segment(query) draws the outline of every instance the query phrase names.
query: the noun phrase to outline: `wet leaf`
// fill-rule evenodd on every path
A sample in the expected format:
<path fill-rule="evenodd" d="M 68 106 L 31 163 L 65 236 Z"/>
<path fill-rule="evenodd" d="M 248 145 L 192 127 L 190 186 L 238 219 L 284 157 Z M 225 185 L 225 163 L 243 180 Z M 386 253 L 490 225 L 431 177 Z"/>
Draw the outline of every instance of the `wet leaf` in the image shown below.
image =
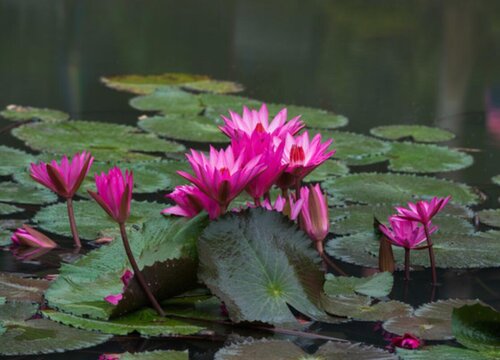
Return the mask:
<path fill-rule="evenodd" d="M 44 189 L 20 184 L 12 182 L 2 182 L 0 185 L 0 201 L 13 203 L 26 204 L 45 204 L 54 202 L 57 200 L 57 196 L 49 190 Z"/>
<path fill-rule="evenodd" d="M 483 354 L 473 350 L 445 345 L 437 345 L 433 346 L 427 346 L 420 350 L 415 350 L 397 349 L 397 354 L 404 360 L 491 360 L 498 359 L 498 357 L 492 356 L 488 356 L 487 354 Z"/>
<path fill-rule="evenodd" d="M 226 215 L 219 220 L 211 223 L 203 233 L 198 242 L 200 261 L 198 276 L 226 305 L 232 321 L 259 321 L 273 323 L 287 323 L 296 321 L 288 305 L 313 318 L 323 316 L 323 312 L 318 308 L 320 295 L 323 284 L 323 275 L 319 265 L 319 258 L 316 252 L 312 249 L 310 240 L 291 222 L 279 213 L 257 209 L 251 209 L 240 213 Z"/>
<path fill-rule="evenodd" d="M 51 123 L 65 121 L 69 119 L 69 115 L 61 111 L 57 110 L 43 108 L 39 108 L 27 106 L 9 105 L 6 109 L 0 112 L 0 116 L 12 121 L 22 121 L 39 120 L 47 123 Z"/>
<path fill-rule="evenodd" d="M 198 92 L 202 92 L 220 94 L 236 93 L 240 92 L 244 90 L 244 86 L 238 83 L 229 81 L 213 80 L 203 80 L 189 83 L 182 85 L 182 88 L 189 91 Z"/>
<path fill-rule="evenodd" d="M 479 203 L 479 197 L 472 188 L 467 185 L 446 180 L 429 177 L 397 174 L 365 173 L 358 173 L 330 179 L 324 183 L 324 188 L 338 201 L 350 201 L 368 204 L 401 204 L 421 198 L 428 199 L 434 196 L 438 196 L 443 197 L 451 195 L 454 203 L 464 205 L 473 205 Z"/>
<path fill-rule="evenodd" d="M 213 121 L 204 116 L 171 114 L 173 115 L 150 117 L 139 121 L 138 126 L 144 130 L 165 137 L 176 140 L 180 140 L 204 143 L 225 143 L 229 142 L 228 137 L 224 135 Z"/>
<path fill-rule="evenodd" d="M 326 280 L 324 286 L 324 290 L 327 295 L 331 296 L 359 294 L 374 297 L 384 297 L 389 295 L 392 290 L 393 282 L 393 275 L 387 272 L 381 272 L 368 277 L 336 276 L 329 274 L 325 275 Z"/>
<path fill-rule="evenodd" d="M 392 149 L 386 154 L 389 158 L 389 169 L 393 171 L 419 173 L 428 173 L 453 171 L 463 169 L 472 165 L 474 160 L 471 155 L 442 146 L 410 143 L 408 142 L 397 142 L 392 144 Z"/>
<path fill-rule="evenodd" d="M 73 154 L 84 150 L 90 151 L 97 160 L 108 161 L 114 160 L 119 161 L 144 160 L 155 159 L 150 155 L 143 154 L 140 152 L 153 152 L 162 153 L 183 151 L 185 146 L 158 138 L 153 134 L 140 132 L 138 128 L 110 123 L 83 121 L 69 121 L 60 123 L 49 124 L 43 123 L 25 124 L 13 130 L 13 135 L 22 140 L 31 148 L 56 154 Z"/>
<path fill-rule="evenodd" d="M 197 115 L 201 113 L 203 109 L 198 96 L 189 93 L 175 88 L 166 88 L 162 89 L 159 89 L 148 95 L 136 97 L 130 100 L 130 105 L 137 110 L 146 111 L 157 111 L 168 114 Z"/>
<path fill-rule="evenodd" d="M 477 211 L 477 215 L 479 218 L 480 222 L 489 226 L 500 228 L 500 209 L 485 209 L 478 212 Z"/>
<path fill-rule="evenodd" d="M 490 307 L 478 304 L 468 305 L 459 308 L 455 308 L 452 313 L 452 330 L 456 340 L 467 348 L 477 350 L 483 352 L 496 353 L 500 358 L 500 312 L 496 311 Z"/>
<path fill-rule="evenodd" d="M 348 119 L 344 116 L 333 113 L 325 110 L 300 106 L 281 104 L 268 104 L 269 116 L 273 117 L 284 108 L 287 108 L 288 119 L 295 117 L 300 115 L 302 120 L 308 128 L 331 129 L 342 127 L 348 125 Z"/>
<path fill-rule="evenodd" d="M 109 244 L 91 252 L 72 264 L 62 264 L 59 276 L 51 285 L 45 295 L 50 306 L 60 311 L 72 314 L 101 320 L 122 315 L 148 304 L 147 299 L 134 278 L 123 293 L 123 298 L 116 307 L 103 300 L 107 295 L 122 293 L 123 285 L 120 278 L 124 271 L 130 267 L 121 241 L 114 241 Z M 159 301 L 182 293 L 196 286 L 196 241 L 207 222 L 206 215 L 201 215 L 188 221 L 183 218 L 172 218 L 152 220 L 144 225 L 142 229 L 128 231 L 132 250 L 145 278 Z"/>
<path fill-rule="evenodd" d="M 398 335 L 402 335 L 405 333 L 410 333 L 424 340 L 446 340 L 453 339 L 451 324 L 452 313 L 454 308 L 458 308 L 464 305 L 477 304 L 480 300 L 468 300 L 450 299 L 424 304 L 415 310 L 412 316 L 395 317 L 384 322 L 383 327 L 385 330 Z"/>
<path fill-rule="evenodd" d="M 349 169 L 343 162 L 334 160 L 327 160 L 322 165 L 317 168 L 304 179 L 304 181 L 313 182 L 320 182 L 326 180 L 331 177 L 338 176 L 343 176 L 349 174 Z"/>
<path fill-rule="evenodd" d="M 50 310 L 43 311 L 43 315 L 52 320 L 67 325 L 85 330 L 96 331 L 107 334 L 120 335 L 126 335 L 135 332 L 145 336 L 180 335 L 194 334 L 204 329 L 204 328 L 190 324 L 180 320 L 173 319 L 166 317 L 161 317 L 157 315 L 156 311 L 150 308 L 146 308 L 111 320 L 99 320 L 86 318 Z"/>
<path fill-rule="evenodd" d="M 9 301 L 24 301 L 36 303 L 41 303 L 43 298 L 43 293 L 48 287 L 50 283 L 46 280 L 25 278 L 18 275 L 6 273 L 0 273 L 0 296 Z"/>
<path fill-rule="evenodd" d="M 147 94 L 151 93 L 157 88 L 165 86 L 181 86 L 190 83 L 201 81 L 206 81 L 210 79 L 208 76 L 182 73 L 165 73 L 158 75 L 122 75 L 101 77 L 101 80 L 107 87 L 136 94 Z"/>
<path fill-rule="evenodd" d="M 28 166 L 35 158 L 35 156 L 20 150 L 1 145 L 0 146 L 0 176 L 4 176 L 13 174 L 18 171 Z"/>
<path fill-rule="evenodd" d="M 446 130 L 433 127 L 418 125 L 390 125 L 388 126 L 382 126 L 371 129 L 370 133 L 375 136 L 392 140 L 397 140 L 411 137 L 414 141 L 421 142 L 439 142 L 452 140 L 455 136 L 454 134 Z"/>
<path fill-rule="evenodd" d="M 35 318 L 31 319 L 36 313 L 38 305 L 34 305 L 27 303 L 7 303 L 0 306 L 0 323 L 5 328 L 5 332 L 0 336 L 0 354 L 5 355 L 19 355 L 46 354 L 79 349 L 90 347 L 100 344 L 110 339 L 110 335 L 89 332 L 61 325 L 46 319 Z"/>
<path fill-rule="evenodd" d="M 115 221 L 109 217 L 95 201 L 90 201 L 82 200 L 73 202 L 76 222 L 79 234 L 82 239 L 93 240 L 98 237 L 100 231 L 118 227 Z M 71 232 L 67 215 L 67 207 L 65 202 L 42 208 L 33 219 L 37 226 L 44 230 L 61 235 L 71 237 Z M 153 218 L 162 219 L 160 214 L 166 205 L 160 203 L 131 201 L 131 215 L 127 222 L 129 228 L 135 225 L 141 225 L 146 221 Z"/>

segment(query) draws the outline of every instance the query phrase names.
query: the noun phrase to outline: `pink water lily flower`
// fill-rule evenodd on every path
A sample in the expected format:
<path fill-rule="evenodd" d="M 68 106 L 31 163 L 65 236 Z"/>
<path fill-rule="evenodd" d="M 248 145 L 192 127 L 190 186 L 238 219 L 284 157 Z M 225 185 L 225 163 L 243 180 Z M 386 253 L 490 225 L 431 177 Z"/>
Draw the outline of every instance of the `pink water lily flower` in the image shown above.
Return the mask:
<path fill-rule="evenodd" d="M 123 284 L 122 293 L 116 294 L 111 294 L 105 297 L 104 300 L 116 306 L 123 298 L 123 294 L 128 286 L 134 275 L 132 271 L 126 269 L 120 278 Z"/>
<path fill-rule="evenodd" d="M 101 354 L 98 359 L 99 360 L 120 360 L 121 356 L 121 354 Z"/>
<path fill-rule="evenodd" d="M 267 107 L 264 103 L 259 110 L 249 110 L 245 105 L 243 108 L 243 112 L 242 116 L 230 110 L 230 119 L 222 115 L 225 125 L 219 127 L 224 134 L 231 138 L 236 138 L 242 134 L 251 135 L 255 132 L 264 132 L 277 137 L 284 139 L 287 134 L 295 135 L 299 131 L 305 126 L 298 116 L 291 119 L 287 123 L 287 108 L 282 109 L 269 123 L 269 115 Z"/>
<path fill-rule="evenodd" d="M 120 167 L 113 167 L 108 173 L 96 174 L 95 177 L 97 192 L 95 192 L 88 190 L 88 192 L 108 214 L 110 216 L 118 223 L 125 223 L 130 214 L 130 208 L 134 181 L 133 178 L 133 172 L 126 170 L 124 175 Z"/>
<path fill-rule="evenodd" d="M 447 196 L 446 198 L 433 197 L 430 201 L 421 200 L 415 203 L 409 202 L 408 204 L 408 208 L 402 207 L 396 207 L 399 216 L 407 220 L 420 222 L 425 225 L 429 224 L 432 218 L 440 211 L 441 211 L 451 198 L 451 196 Z"/>
<path fill-rule="evenodd" d="M 390 228 L 383 224 L 379 225 L 380 230 L 392 244 L 408 249 L 413 249 L 415 248 L 426 240 L 426 236 L 424 227 L 419 225 L 419 223 L 415 221 L 411 221 L 396 215 L 389 217 Z M 431 234 L 438 230 L 438 227 L 430 223 L 429 232 Z"/>
<path fill-rule="evenodd" d="M 415 349 L 420 348 L 422 344 L 421 340 L 412 334 L 408 333 L 406 333 L 402 336 L 397 336 L 392 338 L 391 341 L 391 346 L 394 347 L 402 348 L 407 349 Z"/>
<path fill-rule="evenodd" d="M 303 186 L 300 190 L 300 199 L 304 201 L 300 215 L 300 226 L 309 236 L 313 242 L 322 243 L 328 234 L 330 225 L 328 207 L 326 195 L 322 191 L 319 184 L 312 186 Z"/>
<path fill-rule="evenodd" d="M 165 209 L 161 213 L 180 216 L 191 218 L 195 216 L 204 210 L 209 214 L 210 219 L 214 219 L 219 216 L 221 210 L 219 204 L 214 200 L 209 197 L 194 185 L 181 185 L 176 187 L 172 193 L 165 196 L 171 199 L 177 204 Z"/>
<path fill-rule="evenodd" d="M 333 140 L 329 139 L 322 144 L 320 134 L 316 134 L 310 142 L 309 135 L 306 130 L 303 134 L 294 137 L 289 134 L 286 137 L 282 161 L 287 167 L 284 173 L 278 181 L 278 186 L 282 188 L 288 188 L 301 181 L 306 176 L 325 161 L 335 154 L 335 150 L 327 151 Z M 280 142 L 275 138 L 275 146 Z"/>
<path fill-rule="evenodd" d="M 23 225 L 23 227 L 19 228 L 15 231 L 11 237 L 11 240 L 14 245 L 21 246 L 40 248 L 54 248 L 58 245 L 52 240 L 40 232 L 34 229 L 27 225 Z"/>
<path fill-rule="evenodd" d="M 293 195 L 289 195 L 288 198 L 278 195 L 273 205 L 268 198 L 262 202 L 261 206 L 267 210 L 280 212 L 289 217 L 293 221 L 297 219 L 301 211 L 304 202 L 303 198 L 295 201 Z"/>
<path fill-rule="evenodd" d="M 49 163 L 40 162 L 39 164 L 31 163 L 30 175 L 34 180 L 50 189 L 59 195 L 65 198 L 72 198 L 84 180 L 91 166 L 94 159 L 89 152 L 84 152 L 74 154 L 71 162 L 65 154 L 59 164 L 54 160 Z"/>
<path fill-rule="evenodd" d="M 236 157 L 231 146 L 218 151 L 211 146 L 208 159 L 202 152 L 191 150 L 191 154 L 186 155 L 195 175 L 182 171 L 178 171 L 178 174 L 190 181 L 209 197 L 218 203 L 221 209 L 221 213 L 225 212 L 230 202 L 243 191 L 246 186 L 258 175 L 265 170 L 266 165 L 261 162 L 261 157 L 257 156 L 247 161 L 244 151 Z"/>

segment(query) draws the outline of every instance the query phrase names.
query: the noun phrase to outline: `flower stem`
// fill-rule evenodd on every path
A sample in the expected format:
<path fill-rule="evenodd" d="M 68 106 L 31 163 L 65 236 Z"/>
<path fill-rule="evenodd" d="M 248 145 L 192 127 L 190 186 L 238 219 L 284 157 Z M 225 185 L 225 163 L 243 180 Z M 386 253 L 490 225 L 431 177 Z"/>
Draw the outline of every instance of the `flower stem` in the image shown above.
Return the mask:
<path fill-rule="evenodd" d="M 73 205 L 72 198 L 67 198 L 67 209 L 70 226 L 71 231 L 74 241 L 76 249 L 77 248 L 81 248 L 81 242 L 78 233 L 75 219 Z"/>
<path fill-rule="evenodd" d="M 159 316 L 165 317 L 165 314 L 155 297 L 152 293 L 142 274 L 139 269 L 132 252 L 130 246 L 126 232 L 125 225 L 124 223 L 119 223 L 120 231 L 126 253 L 129 261 L 132 267 L 136 278 L 147 297 L 157 312 Z"/>
<path fill-rule="evenodd" d="M 300 179 L 299 181 L 298 178 L 295 183 L 295 196 L 297 201 L 300 197 L 300 193 L 301 183 L 302 183 Z"/>
<path fill-rule="evenodd" d="M 261 203 L 260 198 L 256 197 L 255 199 L 254 197 L 254 205 L 258 207 L 262 206 L 261 205 Z"/>
<path fill-rule="evenodd" d="M 323 244 L 321 241 L 317 241 L 316 244 L 316 248 L 319 254 L 326 265 L 329 266 L 343 276 L 347 276 L 347 274 L 338 266 L 332 261 L 328 258 L 328 257 L 324 252 Z"/>
<path fill-rule="evenodd" d="M 410 280 L 410 250 L 409 248 L 405 248 L 405 279 L 406 281 Z"/>
<path fill-rule="evenodd" d="M 437 276 L 435 262 L 435 258 L 433 249 L 433 245 L 432 241 L 430 237 L 429 230 L 427 224 L 424 224 L 424 230 L 426 235 L 428 248 L 429 252 L 429 256 L 432 274 L 432 284 L 435 285 L 437 284 Z"/>

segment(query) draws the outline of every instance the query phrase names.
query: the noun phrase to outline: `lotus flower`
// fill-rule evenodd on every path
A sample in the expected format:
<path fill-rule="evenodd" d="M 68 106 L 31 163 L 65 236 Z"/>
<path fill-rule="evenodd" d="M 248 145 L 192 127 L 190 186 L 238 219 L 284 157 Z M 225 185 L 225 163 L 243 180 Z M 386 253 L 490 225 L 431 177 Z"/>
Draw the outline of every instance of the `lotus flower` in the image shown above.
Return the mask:
<path fill-rule="evenodd" d="M 261 206 L 267 210 L 281 212 L 292 220 L 295 221 L 298 217 L 301 211 L 304 202 L 303 198 L 296 201 L 292 195 L 288 195 L 288 199 L 279 195 L 278 195 L 273 205 L 268 198 L 262 202 Z"/>
<path fill-rule="evenodd" d="M 182 185 L 176 187 L 172 193 L 165 196 L 175 201 L 176 205 L 168 208 L 164 209 L 162 213 L 187 217 L 191 218 L 195 216 L 203 210 L 207 211 L 211 220 L 219 216 L 221 210 L 219 204 L 213 200 L 195 186 L 193 185 Z"/>
<path fill-rule="evenodd" d="M 242 116 L 234 112 L 230 111 L 230 119 L 223 116 L 222 117 L 226 125 L 219 127 L 224 134 L 231 138 L 238 138 L 242 133 L 250 136 L 255 132 L 267 133 L 285 140 L 287 134 L 295 135 L 299 131 L 305 126 L 300 119 L 300 115 L 287 122 L 287 108 L 282 109 L 269 124 L 269 116 L 267 107 L 264 103 L 259 110 L 250 110 L 244 106 Z"/>
<path fill-rule="evenodd" d="M 391 346 L 393 347 L 397 347 L 407 349 L 416 349 L 420 347 L 421 345 L 421 340 L 415 336 L 409 333 L 406 333 L 402 336 L 397 336 L 392 338 L 391 341 Z"/>
<path fill-rule="evenodd" d="M 107 174 L 103 172 L 100 176 L 96 174 L 95 179 L 97 189 L 97 193 L 89 190 L 89 193 L 109 215 L 118 223 L 125 223 L 130 214 L 130 206 L 132 197 L 133 183 L 133 172 L 126 170 L 124 175 L 119 167 L 113 167 Z"/>
<path fill-rule="evenodd" d="M 111 294 L 105 297 L 104 300 L 116 306 L 123 298 L 123 294 L 134 275 L 133 272 L 127 269 L 124 272 L 120 278 L 124 286 L 123 285 L 122 293 L 116 294 Z"/>
<path fill-rule="evenodd" d="M 287 167 L 284 173 L 278 181 L 278 186 L 284 189 L 288 188 L 299 182 L 317 167 L 333 155 L 335 151 L 328 151 L 328 148 L 334 139 L 330 139 L 321 144 L 321 134 L 315 135 L 311 142 L 309 139 L 309 135 L 306 130 L 303 134 L 294 137 L 289 134 L 286 137 L 282 161 Z M 275 137 L 275 146 L 280 142 Z"/>
<path fill-rule="evenodd" d="M 59 195 L 65 198 L 72 198 L 85 178 L 92 164 L 94 158 L 92 157 L 90 153 L 84 151 L 74 155 L 71 161 L 64 155 L 59 164 L 54 160 L 47 164 L 43 162 L 37 164 L 31 163 L 30 174 L 34 180 L 50 189 Z"/>
<path fill-rule="evenodd" d="M 392 230 L 383 224 L 379 225 L 380 230 L 392 244 L 408 249 L 414 249 L 423 242 L 426 241 L 426 235 L 423 226 L 419 226 L 417 222 L 408 220 L 399 216 L 389 216 L 389 222 Z M 430 223 L 429 232 L 431 234 L 435 232 L 438 228 Z"/>
<path fill-rule="evenodd" d="M 230 202 L 258 175 L 265 170 L 266 165 L 261 163 L 260 155 L 246 162 L 244 152 L 235 157 L 232 147 L 228 146 L 226 150 L 222 150 L 218 151 L 211 147 L 208 159 L 203 153 L 191 149 L 191 154 L 187 154 L 188 159 L 194 172 L 194 176 L 181 170 L 177 173 L 190 181 L 209 197 L 218 203 L 221 209 L 221 213 L 225 212 Z"/>
<path fill-rule="evenodd" d="M 451 198 L 451 195 L 445 198 L 441 198 L 435 197 L 428 201 L 421 200 L 415 203 L 408 202 L 408 208 L 400 207 L 396 207 L 399 216 L 407 220 L 419 222 L 424 225 L 428 225 L 433 217 L 440 211 L 441 211 Z"/>
<path fill-rule="evenodd" d="M 329 231 L 329 215 L 327 201 L 326 197 L 321 190 L 319 184 L 314 186 L 304 187 L 300 188 L 300 199 L 304 201 L 300 215 L 300 226 L 309 236 L 314 242 L 322 243 L 326 237 Z"/>
<path fill-rule="evenodd" d="M 99 360 L 120 360 L 121 356 L 121 354 L 101 354 L 98 359 Z"/>
<path fill-rule="evenodd" d="M 244 154 L 246 163 L 254 158 L 260 156 L 260 162 L 266 165 L 266 168 L 252 180 L 248 184 L 245 189 L 250 196 L 257 201 L 265 194 L 269 192 L 271 188 L 286 168 L 286 164 L 282 164 L 282 159 L 285 143 L 283 142 L 275 147 L 273 141 L 273 136 L 266 133 L 255 132 L 251 135 L 243 134 L 237 138 L 233 138 L 231 144 L 234 152 L 236 156 Z"/>
<path fill-rule="evenodd" d="M 21 246 L 40 248 L 53 248 L 58 247 L 56 243 L 48 237 L 27 225 L 23 225 L 23 227 L 17 229 L 12 235 L 11 240 L 14 245 Z"/>

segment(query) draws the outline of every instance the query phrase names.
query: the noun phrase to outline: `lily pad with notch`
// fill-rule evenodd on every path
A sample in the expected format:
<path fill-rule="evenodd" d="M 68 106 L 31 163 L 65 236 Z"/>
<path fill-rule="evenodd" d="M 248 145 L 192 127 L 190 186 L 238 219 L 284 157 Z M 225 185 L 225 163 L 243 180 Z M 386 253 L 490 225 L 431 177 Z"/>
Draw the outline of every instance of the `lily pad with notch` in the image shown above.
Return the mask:
<path fill-rule="evenodd" d="M 206 93 L 223 94 L 236 93 L 240 92 L 244 90 L 244 86 L 238 83 L 230 81 L 214 80 L 210 79 L 208 80 L 204 80 L 187 83 L 182 85 L 181 87 L 186 90 L 191 91 L 198 93 Z"/>
<path fill-rule="evenodd" d="M 301 120 L 305 123 L 306 127 L 316 129 L 333 129 L 345 126 L 348 124 L 348 120 L 345 116 L 336 114 L 332 112 L 321 109 L 285 104 L 269 104 L 268 106 L 269 114 L 271 119 L 280 111 L 285 107 L 287 110 L 287 114 L 288 120 L 297 116 L 301 116 Z"/>
<path fill-rule="evenodd" d="M 451 132 L 440 128 L 418 125 L 390 125 L 386 126 L 381 126 L 370 129 L 371 134 L 378 137 L 391 140 L 397 140 L 409 138 L 418 142 L 426 142 L 430 143 L 447 141 L 451 140 L 456 136 Z"/>
<path fill-rule="evenodd" d="M 66 113 L 58 110 L 49 109 L 45 108 L 39 108 L 27 106 L 9 105 L 6 109 L 0 112 L 0 116 L 6 119 L 13 121 L 23 121 L 38 120 L 47 123 L 51 123 L 64 121 L 68 120 L 70 116 Z"/>
<path fill-rule="evenodd" d="M 183 73 L 163 73 L 165 74 L 149 75 L 134 75 L 136 74 L 109 76 L 101 77 L 101 81 L 109 88 L 141 95 L 148 94 L 154 92 L 156 89 L 167 86 L 182 86 L 188 84 L 210 80 L 209 76 Z"/>

